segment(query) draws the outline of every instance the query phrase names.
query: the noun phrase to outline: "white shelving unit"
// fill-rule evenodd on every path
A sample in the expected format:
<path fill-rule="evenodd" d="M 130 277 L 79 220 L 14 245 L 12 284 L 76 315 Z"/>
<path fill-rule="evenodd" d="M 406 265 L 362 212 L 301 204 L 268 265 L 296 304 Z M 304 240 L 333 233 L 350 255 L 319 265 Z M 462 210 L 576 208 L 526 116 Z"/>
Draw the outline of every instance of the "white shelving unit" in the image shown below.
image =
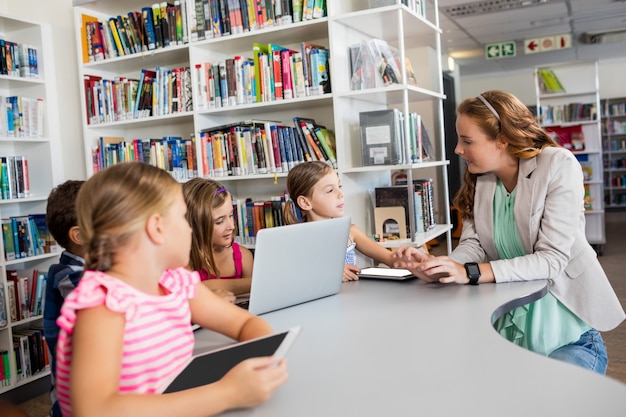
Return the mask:
<path fill-rule="evenodd" d="M 28 161 L 31 196 L 26 198 L 0 200 L 0 217 L 5 218 L 41 213 L 45 213 L 47 197 L 51 189 L 63 179 L 63 170 L 58 158 L 55 158 L 60 148 L 60 141 L 58 125 L 57 96 L 52 54 L 52 34 L 49 26 L 0 14 L 0 36 L 5 40 L 33 46 L 37 51 L 38 78 L 34 78 L 9 75 L 0 75 L 0 96 L 18 96 L 43 99 L 43 135 L 33 135 L 29 137 L 0 137 L 0 156 L 25 155 Z M 2 306 L 7 306 L 5 313 L 8 325 L 0 327 L 0 351 L 13 352 L 13 334 L 17 331 L 41 325 L 41 316 L 30 317 L 19 321 L 12 321 L 8 310 L 9 296 L 7 289 L 7 271 L 12 269 L 32 271 L 32 270 L 47 271 L 51 263 L 57 260 L 59 253 L 50 253 L 13 260 L 5 260 L 4 247 L 0 256 L 0 287 L 4 288 Z M 0 389 L 0 394 L 49 375 L 49 367 L 29 377 L 18 380 L 16 376 L 16 360 L 11 353 L 9 361 L 11 377 Z"/>
<path fill-rule="evenodd" d="M 605 208 L 626 208 L 626 97 L 606 99 L 602 101 L 602 135 L 604 159 L 604 182 Z"/>
<path fill-rule="evenodd" d="M 582 61 L 575 63 L 566 63 L 547 65 L 535 68 L 535 79 L 537 103 L 537 108 L 540 113 L 540 122 L 544 128 L 558 135 L 562 145 L 569 146 L 580 162 L 585 171 L 584 183 L 588 194 L 586 204 L 586 238 L 601 255 L 606 241 L 605 228 L 604 202 L 603 153 L 601 129 L 601 109 L 599 93 L 599 84 L 598 65 L 597 61 Z M 558 78 L 566 91 L 558 93 L 541 93 L 538 71 L 542 69 L 551 69 Z M 596 115 L 579 117 L 575 114 L 560 116 L 558 111 L 553 111 L 553 116 L 550 121 L 547 117 L 546 105 L 553 110 L 569 107 L 575 113 L 574 104 L 591 104 Z M 584 149 L 577 149 L 571 143 L 571 134 L 580 132 L 584 137 Z"/>
<path fill-rule="evenodd" d="M 426 19 L 419 16 L 398 0 L 389 6 L 371 9 L 369 0 L 327 1 L 327 17 L 204 40 L 152 52 L 84 64 L 79 62 L 82 94 L 84 98 L 83 75 L 88 74 L 110 77 L 137 77 L 142 68 L 185 66 L 192 68 L 207 61 L 215 62 L 236 56 L 252 57 L 252 43 L 272 43 L 300 51 L 302 41 L 328 47 L 330 51 L 330 74 L 332 93 L 278 101 L 249 104 L 206 110 L 195 106 L 192 112 L 171 116 L 94 125 L 83 122 L 87 170 L 91 174 L 91 149 L 100 136 L 122 136 L 126 138 L 172 135 L 187 137 L 194 132 L 197 139 L 201 130 L 220 125 L 251 119 L 272 120 L 292 126 L 292 118 L 297 116 L 311 118 L 335 132 L 338 169 L 345 194 L 346 214 L 352 216 L 352 221 L 369 235 L 374 235 L 373 208 L 369 193 L 374 187 L 390 185 L 393 171 L 404 170 L 410 183 L 413 178 L 434 177 L 437 197 L 438 227 L 404 242 L 393 243 L 419 245 L 447 233 L 448 251 L 451 247 L 447 175 L 444 140 L 442 102 L 444 98 L 441 75 L 440 36 L 437 1 L 428 2 Z M 404 166 L 363 167 L 360 160 L 359 111 L 399 108 L 404 114 L 419 112 L 432 133 L 437 160 Z M 350 91 L 350 62 L 348 46 L 353 43 L 377 37 L 400 49 L 401 62 L 410 57 L 420 84 L 416 87 L 407 83 L 404 68 L 402 72 L 402 83 L 385 88 L 357 91 Z M 239 176 L 217 177 L 236 198 L 259 200 L 282 194 L 286 188 L 286 173 Z M 78 33 L 82 14 L 104 19 L 149 5 L 149 2 L 112 0 L 87 2 L 75 8 L 77 47 L 82 46 Z M 193 98 L 198 97 L 198 84 L 193 71 Z M 201 150 L 197 142 L 198 166 L 202 166 L 200 158 Z M 194 1 L 187 0 L 187 10 L 194 6 Z"/>

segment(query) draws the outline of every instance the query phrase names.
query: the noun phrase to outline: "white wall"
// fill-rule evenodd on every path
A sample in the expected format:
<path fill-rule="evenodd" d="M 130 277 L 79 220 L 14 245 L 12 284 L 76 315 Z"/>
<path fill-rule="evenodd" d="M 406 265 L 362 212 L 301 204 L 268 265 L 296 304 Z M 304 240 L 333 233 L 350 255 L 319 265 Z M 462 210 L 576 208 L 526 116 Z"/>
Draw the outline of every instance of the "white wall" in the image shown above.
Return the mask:
<path fill-rule="evenodd" d="M 63 149 L 61 153 L 63 160 L 56 162 L 64 166 L 65 179 L 82 179 L 86 178 L 82 134 L 82 125 L 78 73 L 77 65 L 78 61 L 76 49 L 72 0 L 0 0 L 0 12 L 10 16 L 40 23 L 46 23 L 50 25 L 53 33 L 54 63 L 58 96 L 58 103 L 48 103 L 57 106 L 60 117 L 60 132 Z"/>

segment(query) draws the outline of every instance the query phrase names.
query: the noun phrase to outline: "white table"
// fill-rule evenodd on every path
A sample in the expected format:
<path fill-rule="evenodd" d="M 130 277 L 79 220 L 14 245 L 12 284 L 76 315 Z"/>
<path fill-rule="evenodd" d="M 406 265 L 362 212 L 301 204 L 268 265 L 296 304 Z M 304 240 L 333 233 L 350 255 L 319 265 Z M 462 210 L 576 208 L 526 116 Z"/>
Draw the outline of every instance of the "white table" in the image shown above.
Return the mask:
<path fill-rule="evenodd" d="M 288 355 L 289 380 L 269 401 L 255 408 L 228 412 L 228 416 L 285 417 L 305 417 L 356 416 L 360 417 L 415 416 L 425 417 L 438 416 L 508 416 L 626 416 L 626 384 L 565 363 L 546 358 L 516 346 L 499 336 L 492 327 L 492 322 L 500 313 L 543 296 L 546 290 L 545 281 L 471 286 L 425 284 L 417 280 L 402 282 L 363 280 L 343 284 L 340 294 L 267 314 L 263 316 L 277 331 L 299 324 L 303 330 Z M 197 338 L 198 349 L 227 340 L 207 331 L 199 331 Z"/>

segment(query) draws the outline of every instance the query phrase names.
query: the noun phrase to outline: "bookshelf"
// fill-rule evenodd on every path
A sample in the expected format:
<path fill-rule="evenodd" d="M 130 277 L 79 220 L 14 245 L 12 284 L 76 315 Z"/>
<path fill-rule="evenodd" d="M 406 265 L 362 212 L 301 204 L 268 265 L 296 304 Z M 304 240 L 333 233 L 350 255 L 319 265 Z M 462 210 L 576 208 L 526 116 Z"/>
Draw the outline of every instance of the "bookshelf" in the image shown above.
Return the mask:
<path fill-rule="evenodd" d="M 602 100 L 602 135 L 604 159 L 603 158 L 605 198 L 605 208 L 610 209 L 622 208 L 626 207 L 626 98 L 622 97 Z"/>
<path fill-rule="evenodd" d="M 83 110 L 87 114 L 85 74 L 114 79 L 118 77 L 136 78 L 143 68 L 187 66 L 191 69 L 193 108 L 182 113 L 92 124 L 84 116 L 83 123 L 87 172 L 93 174 L 92 149 L 102 137 L 131 139 L 170 135 L 186 138 L 194 136 L 195 161 L 200 176 L 204 176 L 202 131 L 247 120 L 274 121 L 282 125 L 292 125 L 294 117 L 310 118 L 335 133 L 337 169 L 340 176 L 345 194 L 346 214 L 369 235 L 374 235 L 374 210 L 371 193 L 375 187 L 391 185 L 392 174 L 402 170 L 410 183 L 415 179 L 426 177 L 434 179 L 437 197 L 437 226 L 402 242 L 387 243 L 388 247 L 409 244 L 420 245 L 447 233 L 448 251 L 451 247 L 447 175 L 443 129 L 441 66 L 437 0 L 429 2 L 422 14 L 399 0 L 379 8 L 371 8 L 368 0 L 326 2 L 326 15 L 312 19 L 197 40 L 198 33 L 193 33 L 192 18 L 196 0 L 186 0 L 183 4 L 186 9 L 189 42 L 165 48 L 92 62 L 85 62 L 79 57 L 79 69 Z M 274 44 L 300 52 L 305 42 L 329 49 L 331 92 L 260 102 L 249 102 L 221 107 L 205 104 L 201 79 L 195 69 L 209 62 L 214 63 L 237 57 L 254 59 L 254 43 L 263 45 Z M 360 158 L 359 111 L 397 108 L 404 114 L 418 112 L 429 129 L 436 154 L 432 159 L 407 164 L 370 167 L 362 165 Z M 421 76 L 417 86 L 410 84 L 403 66 L 401 82 L 390 86 L 357 91 L 351 90 L 349 47 L 353 43 L 374 38 L 385 40 L 399 51 L 401 63 L 408 56 Z M 285 194 L 287 171 L 214 177 L 226 186 L 237 200 L 265 201 Z M 82 48 L 81 28 L 87 15 L 102 20 L 148 6 L 150 2 L 132 1 L 84 1 L 74 7 L 77 48 Z"/>
<path fill-rule="evenodd" d="M 603 172 L 603 150 L 601 130 L 602 118 L 599 91 L 598 61 L 581 61 L 574 63 L 565 63 L 549 65 L 535 68 L 535 79 L 538 119 L 541 126 L 554 135 L 561 145 L 571 150 L 579 161 L 584 172 L 586 232 L 587 240 L 602 255 L 605 240 L 604 202 L 605 198 Z M 551 73 L 551 78 L 545 79 L 545 72 Z"/>
<path fill-rule="evenodd" d="M 29 193 L 4 194 L 0 202 L 0 215 L 2 219 L 27 216 L 33 214 L 45 214 L 47 196 L 52 188 L 63 179 L 63 170 L 57 154 L 60 144 L 58 125 L 57 96 L 53 63 L 52 34 L 50 26 L 1 14 L 0 15 L 0 46 L 4 55 L 10 54 L 10 67 L 5 58 L 2 62 L 7 65 L 6 73 L 0 74 L 0 93 L 3 113 L 0 117 L 0 155 L 4 160 L 11 156 L 24 156 L 28 163 L 28 187 L 24 181 L 24 189 L 29 189 Z M 41 366 L 39 370 L 32 369 L 31 374 L 18 374 L 18 362 L 14 353 L 14 337 L 42 326 L 41 314 L 24 314 L 19 319 L 13 318 L 10 309 L 10 298 L 8 272 L 18 269 L 20 277 L 32 277 L 33 270 L 47 272 L 50 265 L 57 260 L 60 251 L 55 248 L 51 251 L 14 258 L 4 253 L 11 250 L 5 247 L 3 238 L 0 260 L 0 352 L 7 352 L 8 363 L 0 363 L 3 370 L 8 364 L 9 374 L 4 373 L 4 379 L 0 384 L 0 394 L 28 384 L 49 375 L 49 366 Z M 20 97 L 23 111 L 20 118 L 7 116 L 6 97 Z M 18 60 L 22 52 L 27 52 L 30 47 L 32 62 Z M 29 101 L 40 99 L 36 107 L 29 106 Z M 41 340 L 36 340 L 41 347 Z"/>

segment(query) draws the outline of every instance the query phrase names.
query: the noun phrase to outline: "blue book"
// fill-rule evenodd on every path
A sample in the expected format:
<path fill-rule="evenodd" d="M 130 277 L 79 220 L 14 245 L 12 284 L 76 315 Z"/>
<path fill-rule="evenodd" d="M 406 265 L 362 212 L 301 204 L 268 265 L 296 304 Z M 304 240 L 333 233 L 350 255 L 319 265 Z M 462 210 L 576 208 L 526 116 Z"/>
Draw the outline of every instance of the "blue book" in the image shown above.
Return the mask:
<path fill-rule="evenodd" d="M 20 251 L 18 231 L 18 225 L 16 220 L 17 219 L 13 217 L 11 218 L 14 246 L 15 254 L 15 258 L 22 258 L 22 255 Z"/>
<path fill-rule="evenodd" d="M 320 48 L 313 48 L 310 52 L 310 74 L 311 78 L 310 95 L 320 95 L 329 92 L 328 51 L 329 50 Z"/>
<path fill-rule="evenodd" d="M 147 39 L 146 41 L 148 50 L 156 49 L 156 38 L 153 19 L 153 15 L 152 8 L 149 6 L 142 8 L 142 17 L 143 19 L 145 32 Z"/>
<path fill-rule="evenodd" d="M 272 137 L 277 137 L 277 143 L 280 155 L 281 164 L 281 168 L 282 172 L 287 172 L 289 169 L 289 163 L 291 155 L 286 152 L 285 143 L 282 132 L 282 129 L 275 125 L 270 126 Z"/>

